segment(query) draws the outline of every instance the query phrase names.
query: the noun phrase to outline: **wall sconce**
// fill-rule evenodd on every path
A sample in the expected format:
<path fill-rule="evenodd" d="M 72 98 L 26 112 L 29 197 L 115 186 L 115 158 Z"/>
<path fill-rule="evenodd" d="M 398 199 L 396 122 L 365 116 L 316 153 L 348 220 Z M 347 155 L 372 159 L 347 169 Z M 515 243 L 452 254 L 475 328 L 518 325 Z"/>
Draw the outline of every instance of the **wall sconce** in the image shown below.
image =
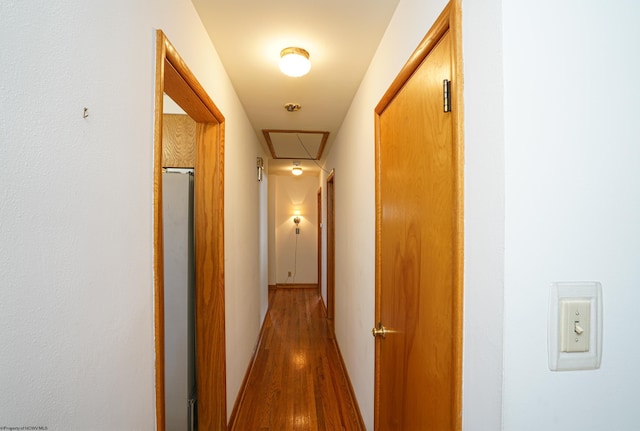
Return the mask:
<path fill-rule="evenodd" d="M 296 226 L 296 234 L 298 235 L 300 232 L 299 224 L 301 220 L 300 217 L 301 216 L 295 215 L 293 219 L 293 221 Z"/>
<path fill-rule="evenodd" d="M 257 181 L 260 182 L 262 181 L 263 177 L 264 163 L 262 158 L 261 157 L 257 157 Z"/>

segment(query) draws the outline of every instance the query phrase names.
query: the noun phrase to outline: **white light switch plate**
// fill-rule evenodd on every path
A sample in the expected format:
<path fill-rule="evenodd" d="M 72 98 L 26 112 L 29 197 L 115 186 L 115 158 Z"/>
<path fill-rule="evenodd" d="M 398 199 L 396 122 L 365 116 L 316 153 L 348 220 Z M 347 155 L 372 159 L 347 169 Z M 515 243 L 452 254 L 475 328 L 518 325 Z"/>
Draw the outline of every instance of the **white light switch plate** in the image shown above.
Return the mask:
<path fill-rule="evenodd" d="M 600 282 L 564 282 L 552 284 L 549 301 L 548 348 L 548 364 L 551 371 L 581 370 L 596 369 L 600 367 L 602 350 L 602 289 Z"/>

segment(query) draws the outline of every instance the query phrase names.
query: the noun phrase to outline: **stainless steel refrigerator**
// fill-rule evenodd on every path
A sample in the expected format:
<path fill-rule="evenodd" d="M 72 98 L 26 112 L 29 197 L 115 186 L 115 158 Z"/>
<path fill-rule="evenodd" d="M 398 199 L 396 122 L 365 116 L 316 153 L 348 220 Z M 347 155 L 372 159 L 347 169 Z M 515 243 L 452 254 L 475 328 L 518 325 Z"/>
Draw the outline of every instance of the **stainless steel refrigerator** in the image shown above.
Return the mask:
<path fill-rule="evenodd" d="M 195 369 L 195 318 L 194 295 L 195 277 L 193 203 L 193 170 L 177 169 L 168 169 L 162 175 L 163 199 L 164 282 L 165 370 L 165 399 L 166 429 L 170 431 L 195 430 L 197 425 L 195 407 L 196 392 Z"/>

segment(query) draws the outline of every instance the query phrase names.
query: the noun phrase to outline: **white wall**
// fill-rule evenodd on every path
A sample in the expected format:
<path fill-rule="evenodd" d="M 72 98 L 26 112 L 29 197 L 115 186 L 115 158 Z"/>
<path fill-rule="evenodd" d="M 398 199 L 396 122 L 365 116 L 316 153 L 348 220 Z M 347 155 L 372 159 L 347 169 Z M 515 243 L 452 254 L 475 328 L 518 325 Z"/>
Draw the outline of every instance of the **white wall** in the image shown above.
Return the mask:
<path fill-rule="evenodd" d="M 504 279 L 504 145 L 502 50 L 502 25 L 501 0 L 462 1 L 463 20 L 464 126 L 465 165 L 464 170 L 464 227 L 465 231 L 464 288 L 463 381 L 463 430 L 500 430 L 502 421 L 503 325 Z"/>
<path fill-rule="evenodd" d="M 54 429 L 154 429 L 154 400 L 152 165 L 155 28 L 162 28 L 226 117 L 226 255 L 229 413 L 253 350 L 260 326 L 260 292 L 265 276 L 260 264 L 263 232 L 259 229 L 261 191 L 255 180 L 255 157 L 263 153 L 190 0 L 136 1 L 117 0 L 101 5 L 66 0 L 34 2 L 4 2 L 0 4 L 0 60 L 4 77 L 0 84 L 0 197 L 0 388 L 0 425 L 23 426 L 41 425 Z M 89 108 L 89 118 L 82 119 L 83 106 Z"/>
<path fill-rule="evenodd" d="M 274 284 L 279 283 L 291 284 L 296 283 L 308 284 L 317 283 L 317 202 L 318 176 L 303 175 L 298 177 L 290 175 L 269 175 L 269 180 L 273 185 L 273 192 L 269 198 L 272 202 L 273 218 L 270 228 L 273 232 L 274 244 L 270 258 L 274 263 L 273 269 L 275 273 L 270 275 Z M 293 215 L 297 211 L 301 217 L 299 226 L 300 234 L 296 235 L 295 231 L 296 227 L 293 221 Z M 291 277 L 287 276 L 289 272 L 293 273 Z"/>
<path fill-rule="evenodd" d="M 0 61 L 5 75 L 0 84 L 0 299 L 0 425 L 45 425 L 52 429 L 152 429 L 154 424 L 152 233 L 152 176 L 154 29 L 162 27 L 227 119 L 226 154 L 226 249 L 229 413 L 253 350 L 265 304 L 264 229 L 258 218 L 265 212 L 264 191 L 268 184 L 255 182 L 255 157 L 263 154 L 215 52 L 189 0 L 115 1 L 106 6 L 89 6 L 69 0 L 0 3 Z M 465 247 L 464 429 L 557 430 L 578 424 L 585 430 L 633 429 L 640 350 L 628 341 L 634 302 L 639 300 L 640 195 L 637 174 L 640 156 L 637 101 L 640 95 L 638 51 L 640 6 L 630 0 L 605 4 L 596 2 L 464 1 L 465 109 Z M 420 0 L 402 0 L 324 165 L 336 169 L 336 334 L 369 430 L 373 421 L 373 339 L 366 336 L 374 321 L 374 270 L 373 108 L 446 2 L 440 0 L 430 5 Z M 597 279 L 604 285 L 605 335 L 602 369 L 596 371 L 551 373 L 546 364 L 546 312 L 549 284 L 555 280 Z M 80 118 L 85 105 L 91 116 Z"/>
<path fill-rule="evenodd" d="M 640 3 L 633 1 L 596 2 L 579 0 L 522 2 L 503 0 L 504 39 L 505 182 L 506 186 L 505 227 L 504 430 L 627 430 L 640 428 L 637 409 L 637 389 L 640 385 L 640 350 L 628 328 L 633 328 L 636 305 L 640 300 L 640 192 L 638 170 L 640 163 L 640 108 L 640 58 L 638 54 Z M 548 370 L 546 342 L 548 293 L 551 281 L 595 280 L 602 282 L 604 295 L 604 345 L 601 369 L 594 371 L 552 372 Z"/>

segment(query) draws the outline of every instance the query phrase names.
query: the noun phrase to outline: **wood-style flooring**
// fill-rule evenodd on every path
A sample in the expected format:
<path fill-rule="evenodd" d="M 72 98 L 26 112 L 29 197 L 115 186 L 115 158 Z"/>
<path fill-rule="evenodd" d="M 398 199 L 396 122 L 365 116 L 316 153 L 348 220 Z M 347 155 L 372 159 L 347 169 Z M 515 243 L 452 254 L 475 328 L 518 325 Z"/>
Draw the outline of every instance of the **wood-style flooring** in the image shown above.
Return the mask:
<path fill-rule="evenodd" d="M 327 328 L 325 311 L 316 289 L 277 289 L 270 294 L 270 306 L 266 316 L 254 363 L 247 380 L 244 393 L 231 420 L 231 431 L 273 431 L 302 430 L 317 431 L 364 430 L 357 404 L 352 400 L 349 383 L 343 371 L 341 358 Z"/>

